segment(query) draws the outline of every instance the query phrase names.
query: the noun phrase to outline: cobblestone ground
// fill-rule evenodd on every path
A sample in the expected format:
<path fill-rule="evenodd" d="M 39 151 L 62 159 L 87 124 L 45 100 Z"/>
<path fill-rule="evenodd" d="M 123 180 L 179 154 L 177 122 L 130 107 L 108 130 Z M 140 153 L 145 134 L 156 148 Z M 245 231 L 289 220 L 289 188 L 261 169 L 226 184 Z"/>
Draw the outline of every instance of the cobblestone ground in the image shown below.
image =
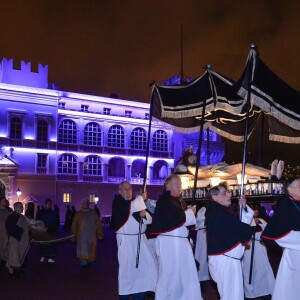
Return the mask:
<path fill-rule="evenodd" d="M 32 245 L 29 251 L 27 271 L 21 274 L 20 278 L 9 275 L 5 269 L 1 266 L 0 273 L 0 285 L 1 289 L 0 296 L 0 300 L 15 300 L 19 299 L 26 300 L 89 300 L 117 300 L 117 271 L 118 267 L 117 258 L 117 250 L 115 238 L 115 234 L 106 227 L 104 229 L 105 239 L 99 242 L 97 252 L 99 259 L 88 268 L 81 268 L 76 257 L 76 246 L 71 242 L 67 242 L 57 247 L 57 255 L 56 262 L 52 264 L 38 262 L 40 258 L 39 252 L 36 246 Z M 203 293 L 204 300 L 215 300 L 219 299 L 218 294 L 214 285 L 211 281 L 206 281 Z M 275 270 L 278 266 L 278 252 L 270 257 Z M 64 236 L 69 234 L 60 229 L 59 235 Z"/>

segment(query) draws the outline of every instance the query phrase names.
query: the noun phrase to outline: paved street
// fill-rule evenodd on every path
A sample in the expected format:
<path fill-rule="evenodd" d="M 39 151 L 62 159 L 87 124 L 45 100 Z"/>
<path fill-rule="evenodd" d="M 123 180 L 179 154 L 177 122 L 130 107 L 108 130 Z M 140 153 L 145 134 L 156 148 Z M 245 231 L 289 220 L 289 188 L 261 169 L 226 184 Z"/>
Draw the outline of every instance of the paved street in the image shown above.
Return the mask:
<path fill-rule="evenodd" d="M 0 300 L 15 300 L 19 299 L 26 300 L 58 300 L 62 299 L 79 300 L 117 300 L 117 271 L 118 267 L 117 260 L 117 251 L 114 233 L 106 227 L 104 227 L 105 239 L 98 244 L 98 261 L 93 264 L 90 268 L 84 269 L 79 266 L 79 262 L 76 257 L 76 248 L 74 243 L 67 242 L 57 247 L 57 256 L 56 263 L 52 264 L 44 263 L 39 263 L 39 252 L 35 245 L 31 246 L 28 257 L 28 268 L 27 272 L 21 274 L 21 278 L 16 278 L 8 274 L 4 268 L 0 268 L 0 283 L 1 289 Z M 207 281 L 203 295 L 205 300 L 214 300 L 219 299 L 218 295 L 212 283 Z M 275 253 L 271 258 L 273 264 L 277 269 L 278 261 L 278 254 Z M 67 235 L 67 232 L 61 231 L 59 235 Z"/>

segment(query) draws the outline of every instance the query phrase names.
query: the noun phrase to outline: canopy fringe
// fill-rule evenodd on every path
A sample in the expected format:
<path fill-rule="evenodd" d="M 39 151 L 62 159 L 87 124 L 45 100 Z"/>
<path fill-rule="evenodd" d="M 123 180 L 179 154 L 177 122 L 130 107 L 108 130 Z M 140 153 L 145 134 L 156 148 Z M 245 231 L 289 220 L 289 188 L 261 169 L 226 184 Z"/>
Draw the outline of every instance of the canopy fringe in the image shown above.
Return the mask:
<path fill-rule="evenodd" d="M 251 100 L 254 105 L 262 109 L 265 113 L 269 114 L 281 122 L 294 129 L 299 130 L 300 130 L 300 122 L 297 120 L 287 116 L 280 111 L 273 104 L 272 106 L 261 97 L 258 96 L 251 93 Z M 245 88 L 241 87 L 238 93 L 241 96 L 245 98 L 247 97 L 248 92 Z M 280 106 L 280 109 L 285 110 L 286 112 L 295 116 L 295 118 L 300 118 L 295 113 Z M 257 91 L 265 97 L 267 98 L 274 103 L 273 99 L 269 97 L 264 93 L 260 91 L 256 88 L 255 90 Z"/>
<path fill-rule="evenodd" d="M 293 144 L 300 144 L 300 137 L 295 137 L 281 136 L 273 134 L 270 134 L 269 137 L 270 140 L 278 142 Z"/>

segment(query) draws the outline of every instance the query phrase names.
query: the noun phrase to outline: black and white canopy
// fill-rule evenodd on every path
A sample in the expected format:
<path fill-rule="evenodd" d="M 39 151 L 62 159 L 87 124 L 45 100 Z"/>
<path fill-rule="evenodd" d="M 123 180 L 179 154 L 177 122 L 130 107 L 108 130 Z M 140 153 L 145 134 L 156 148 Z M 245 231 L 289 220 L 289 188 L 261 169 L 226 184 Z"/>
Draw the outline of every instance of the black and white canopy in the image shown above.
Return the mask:
<path fill-rule="evenodd" d="M 187 84 L 172 86 L 163 86 L 154 84 L 152 90 L 153 116 L 174 126 L 178 132 L 194 132 L 199 130 L 203 110 L 205 106 L 204 123 L 204 128 L 208 128 L 233 141 L 243 141 L 244 137 L 246 114 L 245 104 L 249 91 L 251 101 L 247 136 L 251 135 L 262 113 L 266 116 L 269 127 L 269 136 L 270 140 L 288 143 L 300 143 L 300 93 L 289 86 L 274 74 L 263 62 L 259 57 L 256 49 L 251 48 L 245 68 L 239 80 L 235 82 L 213 71 L 208 68 L 203 75 Z"/>

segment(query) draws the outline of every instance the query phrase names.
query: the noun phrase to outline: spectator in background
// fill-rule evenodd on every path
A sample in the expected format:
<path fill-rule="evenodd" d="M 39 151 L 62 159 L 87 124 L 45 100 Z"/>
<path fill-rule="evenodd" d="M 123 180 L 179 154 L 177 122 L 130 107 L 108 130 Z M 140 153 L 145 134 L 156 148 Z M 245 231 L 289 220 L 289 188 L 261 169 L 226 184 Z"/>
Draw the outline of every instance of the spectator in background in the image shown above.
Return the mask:
<path fill-rule="evenodd" d="M 71 225 L 72 225 L 74 218 L 76 214 L 76 210 L 74 205 L 72 205 L 71 210 Z"/>
<path fill-rule="evenodd" d="M 54 210 L 56 218 L 56 226 L 59 227 L 60 225 L 60 213 L 59 208 L 55 203 L 54 208 Z"/>
<path fill-rule="evenodd" d="M 35 220 L 42 220 L 43 212 L 43 210 L 39 204 L 37 207 L 36 215 L 35 216 Z"/>
<path fill-rule="evenodd" d="M 46 229 L 46 231 L 48 234 L 53 236 L 53 240 L 55 238 L 54 236 L 57 230 L 57 220 L 55 212 L 51 207 L 53 202 L 49 199 L 47 199 L 45 203 L 45 208 L 41 215 L 42 215 L 42 220 Z M 40 250 L 41 257 L 40 262 L 44 262 L 46 261 L 49 263 L 54 263 L 55 261 L 56 251 L 55 247 L 41 247 Z"/>
<path fill-rule="evenodd" d="M 84 200 L 82 203 L 82 208 L 76 214 L 74 220 L 72 224 L 72 232 L 75 236 L 73 240 L 77 242 L 77 257 L 80 261 L 81 267 L 87 267 L 91 262 L 96 260 L 97 239 L 103 239 L 103 233 L 102 224 L 95 210 L 89 208 L 89 200 Z"/>
<path fill-rule="evenodd" d="M 6 199 L 3 195 L 0 199 L 0 261 L 1 265 L 5 265 L 5 262 L 7 258 L 7 247 L 8 237 L 5 226 L 6 221 L 10 213 L 7 209 L 6 206 Z"/>
<path fill-rule="evenodd" d="M 99 218 L 101 217 L 99 208 L 98 207 L 96 203 L 94 206 L 94 209 Z"/>
<path fill-rule="evenodd" d="M 65 215 L 65 219 L 64 228 L 65 230 L 69 230 L 71 229 L 72 221 L 72 212 L 70 208 L 70 205 L 67 205 L 67 207 Z"/>
<path fill-rule="evenodd" d="M 27 206 L 26 213 L 25 211 L 25 216 L 30 219 L 34 219 L 34 204 L 33 202 L 29 202 Z"/>
<path fill-rule="evenodd" d="M 5 205 L 6 209 L 10 212 L 14 211 L 13 210 L 10 206 L 10 204 L 8 200 L 6 198 L 6 204 Z"/>

